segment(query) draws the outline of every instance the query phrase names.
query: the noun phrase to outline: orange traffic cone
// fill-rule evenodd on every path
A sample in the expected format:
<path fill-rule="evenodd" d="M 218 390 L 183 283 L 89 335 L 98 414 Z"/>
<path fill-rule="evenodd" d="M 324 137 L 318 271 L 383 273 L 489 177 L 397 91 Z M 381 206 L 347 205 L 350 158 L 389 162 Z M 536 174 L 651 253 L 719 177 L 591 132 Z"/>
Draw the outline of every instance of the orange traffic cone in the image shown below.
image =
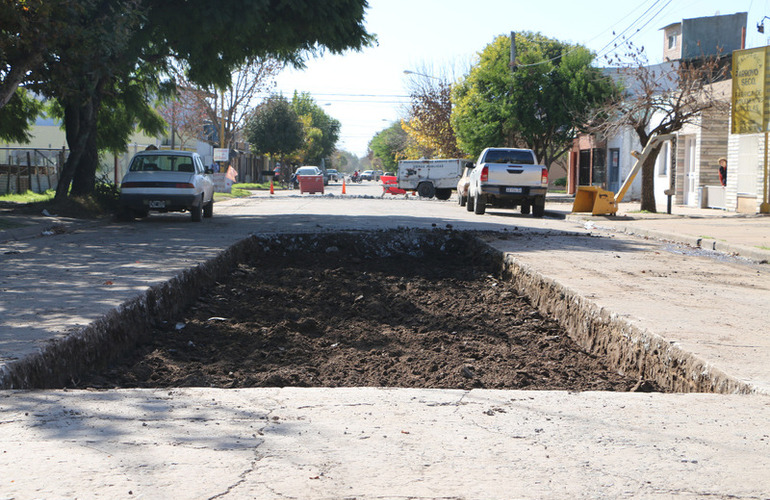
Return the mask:
<path fill-rule="evenodd" d="M 346 194 L 346 186 L 345 181 L 343 178 L 342 187 L 342 194 Z"/>
<path fill-rule="evenodd" d="M 270 187 L 270 194 L 273 195 L 274 193 L 274 185 L 273 180 L 271 180 Z"/>

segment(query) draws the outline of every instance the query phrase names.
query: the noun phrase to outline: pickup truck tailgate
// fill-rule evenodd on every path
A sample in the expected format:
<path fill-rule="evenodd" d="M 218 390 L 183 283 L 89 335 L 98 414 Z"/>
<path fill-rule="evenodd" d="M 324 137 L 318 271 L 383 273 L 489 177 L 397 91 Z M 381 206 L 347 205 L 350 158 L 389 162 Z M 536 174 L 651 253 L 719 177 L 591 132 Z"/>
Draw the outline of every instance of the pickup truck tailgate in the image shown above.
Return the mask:
<path fill-rule="evenodd" d="M 535 165 L 497 164 L 488 164 L 488 179 L 485 184 L 490 185 L 523 186 L 536 186 L 540 185 L 542 173 L 540 167 Z"/>

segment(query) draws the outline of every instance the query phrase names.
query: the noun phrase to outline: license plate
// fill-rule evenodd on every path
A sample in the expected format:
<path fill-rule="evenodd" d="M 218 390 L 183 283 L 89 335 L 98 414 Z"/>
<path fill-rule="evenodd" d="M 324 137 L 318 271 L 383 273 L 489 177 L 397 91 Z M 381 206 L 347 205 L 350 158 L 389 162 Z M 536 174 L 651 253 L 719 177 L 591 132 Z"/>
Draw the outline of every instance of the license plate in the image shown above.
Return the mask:
<path fill-rule="evenodd" d="M 153 200 L 149 201 L 149 208 L 153 208 L 157 209 L 166 207 L 166 202 L 163 200 Z"/>
<path fill-rule="evenodd" d="M 522 188 L 520 187 L 508 187 L 504 189 L 506 193 L 513 193 L 518 194 L 522 193 Z"/>

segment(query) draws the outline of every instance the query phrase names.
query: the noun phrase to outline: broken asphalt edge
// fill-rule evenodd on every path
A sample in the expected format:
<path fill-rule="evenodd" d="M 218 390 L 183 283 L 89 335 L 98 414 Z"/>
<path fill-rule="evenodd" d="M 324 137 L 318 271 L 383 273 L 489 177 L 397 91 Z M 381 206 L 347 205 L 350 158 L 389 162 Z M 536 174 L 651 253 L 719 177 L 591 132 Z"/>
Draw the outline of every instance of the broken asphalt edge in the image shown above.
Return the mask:
<path fill-rule="evenodd" d="M 401 241 L 388 237 L 386 245 L 379 244 L 378 250 L 392 253 L 421 251 L 422 246 L 442 249 L 451 238 L 472 239 L 494 255 L 505 278 L 511 280 L 541 312 L 557 320 L 574 340 L 590 353 L 605 356 L 615 368 L 643 379 L 653 380 L 668 390 L 676 392 L 751 393 L 765 393 L 761 389 L 727 374 L 718 368 L 672 344 L 653 332 L 638 327 L 614 312 L 602 307 L 517 260 L 514 254 L 501 252 L 469 232 L 434 230 L 394 230 L 402 235 Z M 336 233 L 294 235 L 252 235 L 234 244 L 209 260 L 186 270 L 166 282 L 151 287 L 141 295 L 129 300 L 80 330 L 62 339 L 51 340 L 36 353 L 0 366 L 0 389 L 60 388 L 77 381 L 80 374 L 106 364 L 144 339 L 158 323 L 173 321 L 174 317 L 195 301 L 204 289 L 214 284 L 254 252 L 289 245 L 296 249 L 307 245 L 314 246 L 317 252 L 321 245 L 328 245 Z"/>

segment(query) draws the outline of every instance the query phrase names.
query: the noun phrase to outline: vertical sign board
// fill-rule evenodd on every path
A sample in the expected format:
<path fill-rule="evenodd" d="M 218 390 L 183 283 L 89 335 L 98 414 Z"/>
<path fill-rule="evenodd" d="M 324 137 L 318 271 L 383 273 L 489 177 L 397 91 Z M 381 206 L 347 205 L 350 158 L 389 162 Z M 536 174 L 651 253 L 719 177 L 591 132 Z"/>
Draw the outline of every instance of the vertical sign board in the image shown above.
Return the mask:
<path fill-rule="evenodd" d="M 733 58 L 732 134 L 762 133 L 767 130 L 769 108 L 766 104 L 766 94 L 767 46 L 753 49 L 734 51 Z"/>
<path fill-rule="evenodd" d="M 768 136 L 770 120 L 770 100 L 768 80 L 770 76 L 770 47 L 765 46 L 753 49 L 733 51 L 733 59 L 732 80 L 733 84 L 732 107 L 732 134 L 764 133 L 765 137 L 763 202 L 760 206 L 760 213 L 770 213 L 770 194 L 768 174 Z"/>

